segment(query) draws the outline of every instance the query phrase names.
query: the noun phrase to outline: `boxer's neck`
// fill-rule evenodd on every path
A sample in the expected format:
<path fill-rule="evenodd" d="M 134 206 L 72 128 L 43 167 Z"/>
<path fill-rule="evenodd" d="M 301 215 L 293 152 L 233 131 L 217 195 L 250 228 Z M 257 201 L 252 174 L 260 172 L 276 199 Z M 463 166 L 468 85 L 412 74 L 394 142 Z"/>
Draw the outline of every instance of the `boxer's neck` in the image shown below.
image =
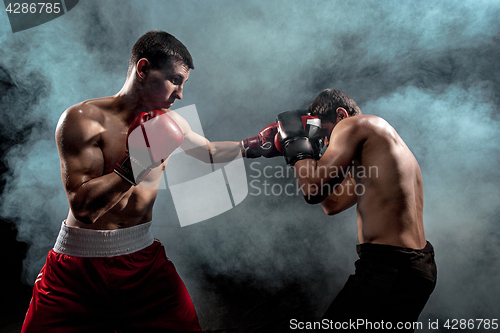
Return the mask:
<path fill-rule="evenodd" d="M 148 112 L 154 109 L 154 107 L 148 104 L 140 84 L 137 80 L 134 75 L 129 75 L 126 81 L 121 89 L 118 93 L 113 96 L 116 101 L 116 108 L 118 112 L 122 114 L 125 121 L 129 122 L 142 112 Z"/>

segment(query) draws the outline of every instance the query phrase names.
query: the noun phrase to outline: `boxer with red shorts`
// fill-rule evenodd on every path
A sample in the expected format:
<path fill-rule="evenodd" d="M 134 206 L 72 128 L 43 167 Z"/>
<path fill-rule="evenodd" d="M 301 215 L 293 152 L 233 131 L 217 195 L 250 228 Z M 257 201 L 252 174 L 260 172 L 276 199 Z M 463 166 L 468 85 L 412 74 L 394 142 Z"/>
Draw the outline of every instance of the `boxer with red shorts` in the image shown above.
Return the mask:
<path fill-rule="evenodd" d="M 149 229 L 151 222 L 132 227 L 116 230 L 93 230 L 71 227 L 63 224 L 55 246 L 48 254 L 46 263 L 37 278 L 34 287 L 33 299 L 30 305 L 23 331 L 52 332 L 193 332 L 200 331 L 195 310 L 189 295 L 172 262 L 166 257 L 164 247 L 154 239 Z"/>
<path fill-rule="evenodd" d="M 282 154 L 273 146 L 277 123 L 270 124 L 256 136 L 239 142 L 230 141 L 212 142 L 192 131 L 186 120 L 170 109 L 177 98 L 182 99 L 183 87 L 193 66 L 192 58 L 185 46 L 173 36 L 163 31 L 151 31 L 139 38 L 132 50 L 127 77 L 123 87 L 116 95 L 84 101 L 69 108 L 62 114 L 56 129 L 56 139 L 61 162 L 61 173 L 70 208 L 53 249 L 49 252 L 45 264 L 35 282 L 32 299 L 21 332 L 201 332 L 195 309 L 186 288 L 160 242 L 154 240 L 150 230 L 153 208 L 163 171 L 171 153 L 178 148 L 183 152 L 207 163 L 231 162 L 236 158 L 270 157 Z"/>

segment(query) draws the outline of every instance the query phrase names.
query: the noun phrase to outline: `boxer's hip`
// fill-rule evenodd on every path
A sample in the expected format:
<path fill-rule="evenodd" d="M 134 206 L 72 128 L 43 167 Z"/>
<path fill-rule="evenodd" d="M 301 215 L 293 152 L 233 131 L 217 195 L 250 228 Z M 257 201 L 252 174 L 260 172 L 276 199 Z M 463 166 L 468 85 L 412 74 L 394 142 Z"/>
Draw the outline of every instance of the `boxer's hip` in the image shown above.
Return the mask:
<path fill-rule="evenodd" d="M 111 257 L 130 254 L 141 250 L 153 244 L 154 238 L 150 229 L 151 222 L 149 222 L 127 228 L 114 230 L 101 230 L 85 229 L 69 226 L 63 222 L 53 249 L 54 252 L 76 257 Z"/>
<path fill-rule="evenodd" d="M 360 259 L 356 263 L 356 267 L 370 267 L 385 268 L 397 270 L 399 275 L 403 275 L 407 274 L 414 275 L 418 275 L 421 277 L 436 282 L 437 272 L 434 249 L 428 241 L 423 249 L 414 249 L 388 245 L 366 243 L 357 245 L 357 251 Z"/>

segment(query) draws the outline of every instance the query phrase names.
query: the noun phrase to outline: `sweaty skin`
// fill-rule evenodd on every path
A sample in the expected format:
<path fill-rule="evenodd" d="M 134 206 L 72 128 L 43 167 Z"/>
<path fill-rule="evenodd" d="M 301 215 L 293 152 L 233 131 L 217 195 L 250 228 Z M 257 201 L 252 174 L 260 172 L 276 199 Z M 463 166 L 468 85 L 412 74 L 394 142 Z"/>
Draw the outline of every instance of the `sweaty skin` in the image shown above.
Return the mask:
<path fill-rule="evenodd" d="M 298 161 L 294 166 L 298 181 L 307 202 L 314 204 L 320 202 L 327 215 L 333 215 L 357 204 L 357 221 L 359 242 L 382 244 L 418 249 L 425 247 L 426 243 L 423 225 L 423 188 L 420 168 L 414 156 L 394 128 L 381 118 L 369 115 L 350 116 L 338 109 L 346 117 L 336 122 L 323 122 L 322 127 L 331 135 L 324 140 L 329 146 L 319 161 L 308 159 Z"/>
<path fill-rule="evenodd" d="M 221 162 L 230 161 L 240 154 L 240 147 L 238 142 L 211 142 L 192 131 L 187 122 L 179 115 L 169 109 L 176 99 L 182 99 L 183 84 L 188 80 L 189 68 L 181 61 L 171 61 L 163 69 L 151 69 L 146 59 L 141 59 L 129 75 L 122 89 L 116 95 L 86 101 L 70 107 L 62 114 L 56 129 L 56 140 L 60 156 L 62 180 L 69 200 L 70 209 L 65 223 L 70 226 L 92 229 L 107 230 L 129 227 L 151 221 L 152 212 L 163 170 L 168 160 L 153 170 L 139 186 L 133 186 L 113 172 L 115 164 L 122 159 L 126 150 L 126 139 L 129 126 L 136 115 L 153 110 L 162 110 L 172 117 L 183 131 L 184 140 L 180 148 L 186 153 L 205 162 Z"/>

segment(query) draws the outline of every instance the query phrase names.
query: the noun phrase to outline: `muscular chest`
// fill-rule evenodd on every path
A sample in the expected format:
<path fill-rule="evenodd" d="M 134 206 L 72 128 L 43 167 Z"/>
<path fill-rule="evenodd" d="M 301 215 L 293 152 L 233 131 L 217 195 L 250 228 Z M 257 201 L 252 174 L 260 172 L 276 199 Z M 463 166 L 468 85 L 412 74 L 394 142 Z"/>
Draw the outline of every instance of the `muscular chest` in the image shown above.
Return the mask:
<path fill-rule="evenodd" d="M 101 148 L 104 159 L 104 174 L 113 172 L 116 163 L 123 159 L 127 151 L 127 139 L 128 127 L 117 124 L 113 124 L 102 133 L 101 138 Z M 164 169 L 164 164 L 152 170 L 143 182 L 141 187 L 150 188 L 158 187 L 156 183 L 160 180 Z"/>
<path fill-rule="evenodd" d="M 128 127 L 118 124 L 108 124 L 107 128 L 101 134 L 101 140 L 100 144 L 104 159 L 104 174 L 112 172 L 116 163 L 124 157 L 127 150 L 126 146 L 126 142 Z"/>

